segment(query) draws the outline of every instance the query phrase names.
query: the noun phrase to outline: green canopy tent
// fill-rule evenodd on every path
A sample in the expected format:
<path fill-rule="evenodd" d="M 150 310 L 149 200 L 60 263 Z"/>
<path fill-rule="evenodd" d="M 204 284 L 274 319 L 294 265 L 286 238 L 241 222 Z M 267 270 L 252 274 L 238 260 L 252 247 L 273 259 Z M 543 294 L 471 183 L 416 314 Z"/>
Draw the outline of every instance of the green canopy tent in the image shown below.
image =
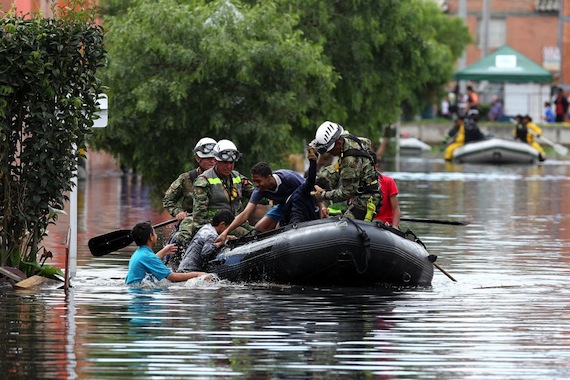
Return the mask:
<path fill-rule="evenodd" d="M 503 45 L 502 47 L 469 66 L 463 69 L 456 71 L 454 75 L 455 80 L 487 81 L 492 82 L 534 83 L 552 83 L 552 75 L 549 71 L 514 49 L 507 45 Z"/>

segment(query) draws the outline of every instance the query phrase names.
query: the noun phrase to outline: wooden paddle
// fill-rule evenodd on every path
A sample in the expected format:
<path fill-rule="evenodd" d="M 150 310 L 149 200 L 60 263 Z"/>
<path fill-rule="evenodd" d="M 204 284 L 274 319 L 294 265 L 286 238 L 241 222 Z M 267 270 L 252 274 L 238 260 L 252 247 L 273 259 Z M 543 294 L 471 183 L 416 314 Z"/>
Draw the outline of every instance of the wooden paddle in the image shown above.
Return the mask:
<path fill-rule="evenodd" d="M 435 255 L 429 255 L 428 258 L 429 261 L 433 263 L 434 267 L 441 271 L 441 272 L 454 282 L 457 282 L 457 280 L 447 272 L 440 266 L 435 262 L 437 258 L 437 256 Z"/>
<path fill-rule="evenodd" d="M 131 234 L 131 230 L 118 230 L 109 233 L 91 238 L 88 243 L 88 246 L 92 255 L 98 257 L 103 256 L 107 254 L 118 250 L 130 245 L 133 241 Z M 176 222 L 176 218 L 157 224 L 152 227 L 157 228 Z"/>
<path fill-rule="evenodd" d="M 554 149 L 558 154 L 562 156 L 566 156 L 568 153 L 568 148 L 565 147 L 552 141 L 541 135 L 537 137 L 542 141 L 543 141 L 549 145 L 554 148 Z"/>
<path fill-rule="evenodd" d="M 447 272 L 440 266 L 437 263 L 433 262 L 433 265 L 445 275 L 454 282 L 457 282 L 457 280 Z"/>
<path fill-rule="evenodd" d="M 416 218 L 406 218 L 402 217 L 401 216 L 400 221 L 416 222 L 423 223 L 443 224 L 452 225 L 460 225 L 464 226 L 469 224 L 469 222 L 458 221 L 446 220 L 428 219 Z"/>

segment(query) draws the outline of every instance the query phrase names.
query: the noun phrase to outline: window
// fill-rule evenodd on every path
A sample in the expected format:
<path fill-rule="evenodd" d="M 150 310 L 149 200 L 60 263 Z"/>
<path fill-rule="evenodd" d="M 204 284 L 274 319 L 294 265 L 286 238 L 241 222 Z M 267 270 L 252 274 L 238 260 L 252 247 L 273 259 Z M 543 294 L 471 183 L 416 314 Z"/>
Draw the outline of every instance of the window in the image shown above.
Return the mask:
<path fill-rule="evenodd" d="M 492 49 L 500 47 L 506 43 L 506 23 L 504 18 L 491 18 L 489 21 L 489 27 L 487 32 L 488 40 L 488 48 Z M 478 46 L 481 50 L 483 48 L 483 44 L 485 33 L 483 22 L 479 18 L 478 42 Z"/>
<path fill-rule="evenodd" d="M 558 12 L 560 5 L 560 0 L 536 0 L 536 11 L 539 12 Z"/>

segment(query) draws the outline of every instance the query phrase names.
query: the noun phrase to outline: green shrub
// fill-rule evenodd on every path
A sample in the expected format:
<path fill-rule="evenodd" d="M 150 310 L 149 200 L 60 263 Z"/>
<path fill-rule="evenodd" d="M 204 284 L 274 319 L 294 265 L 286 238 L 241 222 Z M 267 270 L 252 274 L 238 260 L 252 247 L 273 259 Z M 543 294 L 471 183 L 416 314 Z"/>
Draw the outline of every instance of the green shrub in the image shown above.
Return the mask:
<path fill-rule="evenodd" d="M 72 175 L 77 163 L 79 148 L 84 147 L 87 136 L 93 123 L 92 119 L 98 108 L 96 101 L 102 90 L 101 83 L 96 76 L 97 69 L 105 64 L 106 55 L 103 45 L 103 31 L 94 21 L 94 15 L 76 3 L 77 7 L 65 8 L 58 19 L 42 18 L 38 15 L 19 17 L 9 15 L 0 21 L 0 139 L 0 249 L 0 266 L 10 266 L 19 267 L 29 275 L 37 273 L 37 252 L 48 225 L 56 219 L 55 210 L 62 209 L 67 198 L 64 194 L 72 189 Z"/>

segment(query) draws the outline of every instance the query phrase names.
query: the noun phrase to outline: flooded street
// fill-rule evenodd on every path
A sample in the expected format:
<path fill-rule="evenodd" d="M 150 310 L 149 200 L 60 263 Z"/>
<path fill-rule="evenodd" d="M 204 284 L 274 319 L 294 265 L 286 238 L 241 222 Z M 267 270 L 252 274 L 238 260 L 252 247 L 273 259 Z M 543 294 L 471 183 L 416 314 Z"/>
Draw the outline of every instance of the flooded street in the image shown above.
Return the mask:
<path fill-rule="evenodd" d="M 382 168 L 397 181 L 402 217 L 470 222 L 465 226 L 420 222 L 401 222 L 401 229 L 411 228 L 438 258 L 437 263 L 458 281 L 454 282 L 436 269 L 431 288 L 407 289 L 364 288 L 320 288 L 261 284 L 205 283 L 197 280 L 151 289 L 126 288 L 124 280 L 133 247 L 98 258 L 91 256 L 86 243 L 91 237 L 119 229 L 129 229 L 137 222 L 149 220 L 154 224 L 171 218 L 167 213 L 151 208 L 148 190 L 136 176 L 93 176 L 79 182 L 78 273 L 68 294 L 61 289 L 28 290 L 0 290 L 0 379 L 140 379 L 144 378 L 223 379 L 568 379 L 570 374 L 570 162 L 551 160 L 536 166 L 495 166 L 446 164 L 441 158 L 402 158 L 397 171 L 394 166 Z M 55 260 L 47 262 L 64 268 L 66 217 L 53 227 L 45 246 L 54 252 Z"/>

